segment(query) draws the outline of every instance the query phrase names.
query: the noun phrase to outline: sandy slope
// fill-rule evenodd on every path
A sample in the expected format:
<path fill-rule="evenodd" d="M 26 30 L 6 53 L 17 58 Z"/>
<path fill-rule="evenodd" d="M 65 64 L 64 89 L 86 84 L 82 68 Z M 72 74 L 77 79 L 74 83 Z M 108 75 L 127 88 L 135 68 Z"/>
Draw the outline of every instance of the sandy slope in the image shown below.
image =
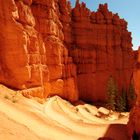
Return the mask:
<path fill-rule="evenodd" d="M 11 140 L 17 140 L 20 136 L 20 140 L 97 140 L 102 137 L 111 138 L 115 140 L 128 140 L 126 130 L 126 124 L 128 120 L 128 114 L 121 115 L 121 118 L 118 118 L 118 113 L 113 113 L 105 115 L 104 113 L 109 111 L 102 108 L 100 112 L 103 110 L 101 117 L 99 111 L 96 107 L 87 104 L 74 106 L 57 96 L 48 99 L 44 104 L 40 104 L 33 100 L 24 98 L 22 95 L 18 94 L 14 91 L 10 90 L 4 86 L 0 85 L 0 120 L 1 124 L 0 131 L 0 139 Z"/>
<path fill-rule="evenodd" d="M 6 114 L 0 113 L 0 123 L 1 121 L 0 130 L 0 140 L 17 140 L 19 138 L 22 140 L 28 140 L 26 139 L 37 140 L 42 140 L 44 139 L 40 138 L 27 127 L 23 125 L 18 124 L 17 122 L 12 120 L 5 115 Z"/>

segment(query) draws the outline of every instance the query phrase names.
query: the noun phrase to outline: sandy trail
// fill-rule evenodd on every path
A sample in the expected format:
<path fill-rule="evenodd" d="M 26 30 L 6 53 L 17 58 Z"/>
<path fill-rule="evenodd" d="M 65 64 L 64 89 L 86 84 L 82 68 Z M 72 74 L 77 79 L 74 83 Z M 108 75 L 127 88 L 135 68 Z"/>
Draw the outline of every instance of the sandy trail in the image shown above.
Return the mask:
<path fill-rule="evenodd" d="M 78 109 L 81 114 L 87 119 L 91 121 L 96 124 L 107 124 L 108 122 L 108 121 L 98 118 L 87 111 L 85 107 L 82 105 L 77 106 Z"/>
<path fill-rule="evenodd" d="M 94 106 L 89 105 L 87 104 L 75 106 L 57 96 L 49 98 L 44 104 L 40 104 L 34 100 L 28 99 L 19 94 L 15 95 L 17 93 L 1 85 L 0 86 L 0 119 L 1 123 L 0 134 L 0 139 L 15 140 L 20 136 L 20 140 L 78 140 L 97 140 L 102 137 L 106 137 L 111 138 L 115 140 L 128 140 L 126 130 L 126 124 L 128 119 L 128 115 L 122 117 L 112 121 L 102 118 L 97 117 L 98 109 Z M 13 103 L 13 99 L 16 99 L 17 101 Z"/>
<path fill-rule="evenodd" d="M 22 140 L 27 140 L 32 138 L 34 140 L 44 140 L 46 139 L 40 138 L 27 127 L 23 125 L 18 124 L 17 122 L 12 120 L 7 117 L 8 116 L 2 113 L 0 113 L 0 120 L 1 124 L 0 129 L 0 140 L 17 140 L 15 139 L 20 138 Z"/>
<path fill-rule="evenodd" d="M 90 123 L 83 123 L 83 121 L 81 120 L 76 120 L 72 119 L 68 114 L 67 116 L 65 112 L 63 112 L 63 111 L 58 104 L 57 100 L 58 98 L 56 97 L 54 97 L 50 99 L 49 104 L 48 102 L 45 109 L 45 113 L 50 115 L 51 118 L 55 120 L 60 122 L 62 124 L 66 126 L 72 130 L 78 133 L 91 136 L 98 136 L 99 134 L 97 132 L 104 135 L 108 126 L 106 125 L 102 126 L 104 125 L 98 125 L 96 124 L 94 125 Z M 93 133 L 93 130 L 96 129 L 97 133 Z"/>

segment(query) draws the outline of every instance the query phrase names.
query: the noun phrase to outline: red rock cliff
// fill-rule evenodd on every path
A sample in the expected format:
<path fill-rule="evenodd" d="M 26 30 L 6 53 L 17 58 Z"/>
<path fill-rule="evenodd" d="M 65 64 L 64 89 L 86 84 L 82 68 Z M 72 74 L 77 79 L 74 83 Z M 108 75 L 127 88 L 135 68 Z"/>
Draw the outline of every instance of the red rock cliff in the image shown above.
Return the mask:
<path fill-rule="evenodd" d="M 46 52 L 46 65 L 48 66 L 49 72 L 49 81 L 50 90 L 49 94 L 50 96 L 55 95 L 59 95 L 64 98 L 71 100 L 77 100 L 78 98 L 78 94 L 76 78 L 77 77 L 76 72 L 76 67 L 73 63 L 72 59 L 73 58 L 68 55 L 68 50 L 66 46 L 64 46 L 64 41 L 63 26 L 60 20 L 61 10 L 60 4 L 64 4 L 62 2 L 58 0 L 42 1 L 38 0 L 34 0 L 31 6 L 32 11 L 35 18 L 36 24 L 35 28 L 42 36 L 43 40 L 45 44 Z"/>
<path fill-rule="evenodd" d="M 74 101 L 78 99 L 78 93 L 76 81 L 76 66 L 72 63 L 72 58 L 68 56 L 68 52 L 67 48 L 63 45 L 64 36 L 62 30 L 63 27 L 59 19 L 60 11 L 59 4 L 58 0 L 45 1 L 35 0 L 14 0 L 5 0 L 7 1 L 0 0 L 0 27 L 1 25 L 0 40 L 0 83 L 4 84 L 12 88 L 17 89 L 23 90 L 23 94 L 27 96 L 29 95 L 33 96 L 37 96 L 42 98 L 56 94 L 61 96 L 71 101 Z M 31 90 L 25 90 L 29 88 Z"/>
<path fill-rule="evenodd" d="M 100 5 L 97 12 L 91 12 L 84 3 L 80 4 L 78 0 L 74 9 L 72 9 L 69 2 L 65 0 L 4 0 L 6 1 L 0 0 L 0 24 L 1 28 L 0 37 L 0 83 L 4 84 L 12 88 L 23 90 L 25 95 L 30 95 L 45 98 L 56 94 L 71 101 L 76 101 L 78 98 L 89 101 L 101 100 L 104 101 L 106 97 L 106 87 L 108 78 L 112 75 L 117 82 L 120 92 L 123 88 L 128 89 L 133 66 L 133 54 L 131 40 L 131 33 L 127 31 L 127 23 L 117 15 L 109 11 L 107 5 Z"/>
<path fill-rule="evenodd" d="M 33 87 L 37 87 L 40 97 L 44 97 L 43 92 L 43 85 L 47 80 L 48 82 L 48 69 L 46 64 L 45 55 L 45 47 L 43 42 L 39 34 L 34 28 L 35 24 L 35 20 L 32 13 L 30 6 L 31 2 L 21 1 L 5 0 L 7 1 L 0 0 L 0 25 L 1 29 L 0 36 L 0 83 L 4 84 L 12 88 L 17 89 L 25 89 Z"/>
<path fill-rule="evenodd" d="M 113 76 L 117 83 L 119 91 L 121 92 L 123 88 L 127 90 L 130 84 L 130 79 L 131 79 L 134 60 L 133 55 L 131 39 L 131 33 L 127 29 L 127 22 L 124 20 L 119 18 L 118 14 L 114 14 L 108 10 L 107 4 L 103 5 L 99 5 L 97 12 L 89 12 L 91 11 L 85 7 L 87 6 L 83 3 L 81 4 L 77 1 L 76 5 L 70 14 L 65 10 L 63 15 L 68 18 L 63 18 L 63 21 L 62 21 L 64 28 L 63 27 L 64 33 L 65 45 L 68 47 L 70 55 L 73 59 L 77 67 L 77 77 L 78 89 L 80 94 L 80 98 L 84 100 L 91 101 L 100 100 L 104 101 L 107 96 L 106 91 L 107 83 L 109 76 Z"/>
<path fill-rule="evenodd" d="M 132 110 L 131 110 L 129 119 L 128 128 L 129 135 L 131 138 L 134 133 L 135 132 L 139 137 L 140 139 L 140 48 L 139 46 L 138 55 L 136 51 L 137 57 L 137 62 L 134 69 L 133 76 L 134 83 L 135 87 L 135 90 L 137 97 L 136 103 Z"/>

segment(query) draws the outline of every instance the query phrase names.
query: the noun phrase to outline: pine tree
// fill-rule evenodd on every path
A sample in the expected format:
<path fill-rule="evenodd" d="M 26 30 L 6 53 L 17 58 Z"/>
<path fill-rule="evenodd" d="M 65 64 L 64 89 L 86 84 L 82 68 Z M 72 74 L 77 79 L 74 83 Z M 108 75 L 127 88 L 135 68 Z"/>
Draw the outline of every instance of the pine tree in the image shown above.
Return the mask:
<path fill-rule="evenodd" d="M 116 110 L 122 112 L 127 110 L 127 94 L 125 90 L 123 88 L 122 91 L 121 95 L 117 98 L 116 103 Z"/>
<path fill-rule="evenodd" d="M 133 106 L 136 100 L 136 95 L 133 82 L 132 81 L 129 87 L 129 93 L 128 98 L 129 108 L 130 110 Z"/>
<path fill-rule="evenodd" d="M 134 86 L 131 82 L 129 89 L 129 91 L 130 99 L 135 100 L 136 99 L 135 88 L 134 90 Z"/>
<path fill-rule="evenodd" d="M 110 76 L 110 77 L 107 84 L 107 88 L 108 100 L 107 107 L 112 110 L 114 111 L 115 109 L 116 101 L 115 101 L 117 93 L 117 87 L 115 82 L 112 76 Z"/>

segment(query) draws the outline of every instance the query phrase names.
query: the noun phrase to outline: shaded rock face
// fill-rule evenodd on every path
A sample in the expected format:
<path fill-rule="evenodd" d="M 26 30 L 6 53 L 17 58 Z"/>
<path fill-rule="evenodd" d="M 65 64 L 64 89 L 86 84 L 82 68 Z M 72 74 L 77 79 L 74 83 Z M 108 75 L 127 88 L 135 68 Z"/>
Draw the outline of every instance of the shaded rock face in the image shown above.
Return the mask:
<path fill-rule="evenodd" d="M 123 88 L 128 89 L 130 82 L 134 60 L 133 59 L 133 54 L 131 40 L 131 33 L 127 31 L 127 23 L 116 14 L 114 14 L 108 10 L 107 5 L 100 5 L 97 12 L 92 12 L 88 9 L 86 7 L 84 3 L 80 4 L 78 0 L 74 9 L 72 9 L 69 2 L 65 0 L 5 0 L 7 1 L 0 0 L 0 24 L 1 28 L 0 35 L 0 82 L 12 88 L 22 90 L 25 96 L 37 96 L 43 98 L 54 95 L 58 95 L 71 101 L 77 101 L 79 98 L 88 101 L 106 100 L 106 90 L 107 82 L 110 76 L 113 76 L 118 85 L 119 91 Z"/>
<path fill-rule="evenodd" d="M 134 137 L 132 136 L 136 133 L 140 139 L 140 46 L 138 51 L 137 58 L 137 62 L 134 69 L 133 76 L 134 83 L 135 87 L 135 91 L 137 96 L 137 99 L 135 105 L 131 111 L 130 114 L 128 125 L 129 136 L 132 137 Z"/>
<path fill-rule="evenodd" d="M 78 89 L 80 94 L 80 98 L 84 100 L 91 101 L 95 101 L 99 100 L 104 101 L 107 97 L 106 89 L 107 87 L 107 82 L 110 76 L 112 76 L 116 82 L 118 87 L 119 92 L 121 93 L 122 89 L 128 90 L 130 83 L 130 79 L 131 79 L 134 60 L 132 48 L 131 37 L 131 33 L 127 29 L 127 22 L 124 20 L 119 18 L 118 14 L 114 14 L 108 10 L 107 4 L 103 5 L 99 5 L 97 12 L 91 12 L 86 8 L 85 3 L 79 4 L 78 0 L 75 7 L 70 14 L 66 8 L 63 13 L 67 18 L 63 18 L 62 24 L 63 22 L 64 37 L 64 41 L 69 50 L 70 56 L 72 56 L 73 60 L 77 67 L 77 79 Z"/>

